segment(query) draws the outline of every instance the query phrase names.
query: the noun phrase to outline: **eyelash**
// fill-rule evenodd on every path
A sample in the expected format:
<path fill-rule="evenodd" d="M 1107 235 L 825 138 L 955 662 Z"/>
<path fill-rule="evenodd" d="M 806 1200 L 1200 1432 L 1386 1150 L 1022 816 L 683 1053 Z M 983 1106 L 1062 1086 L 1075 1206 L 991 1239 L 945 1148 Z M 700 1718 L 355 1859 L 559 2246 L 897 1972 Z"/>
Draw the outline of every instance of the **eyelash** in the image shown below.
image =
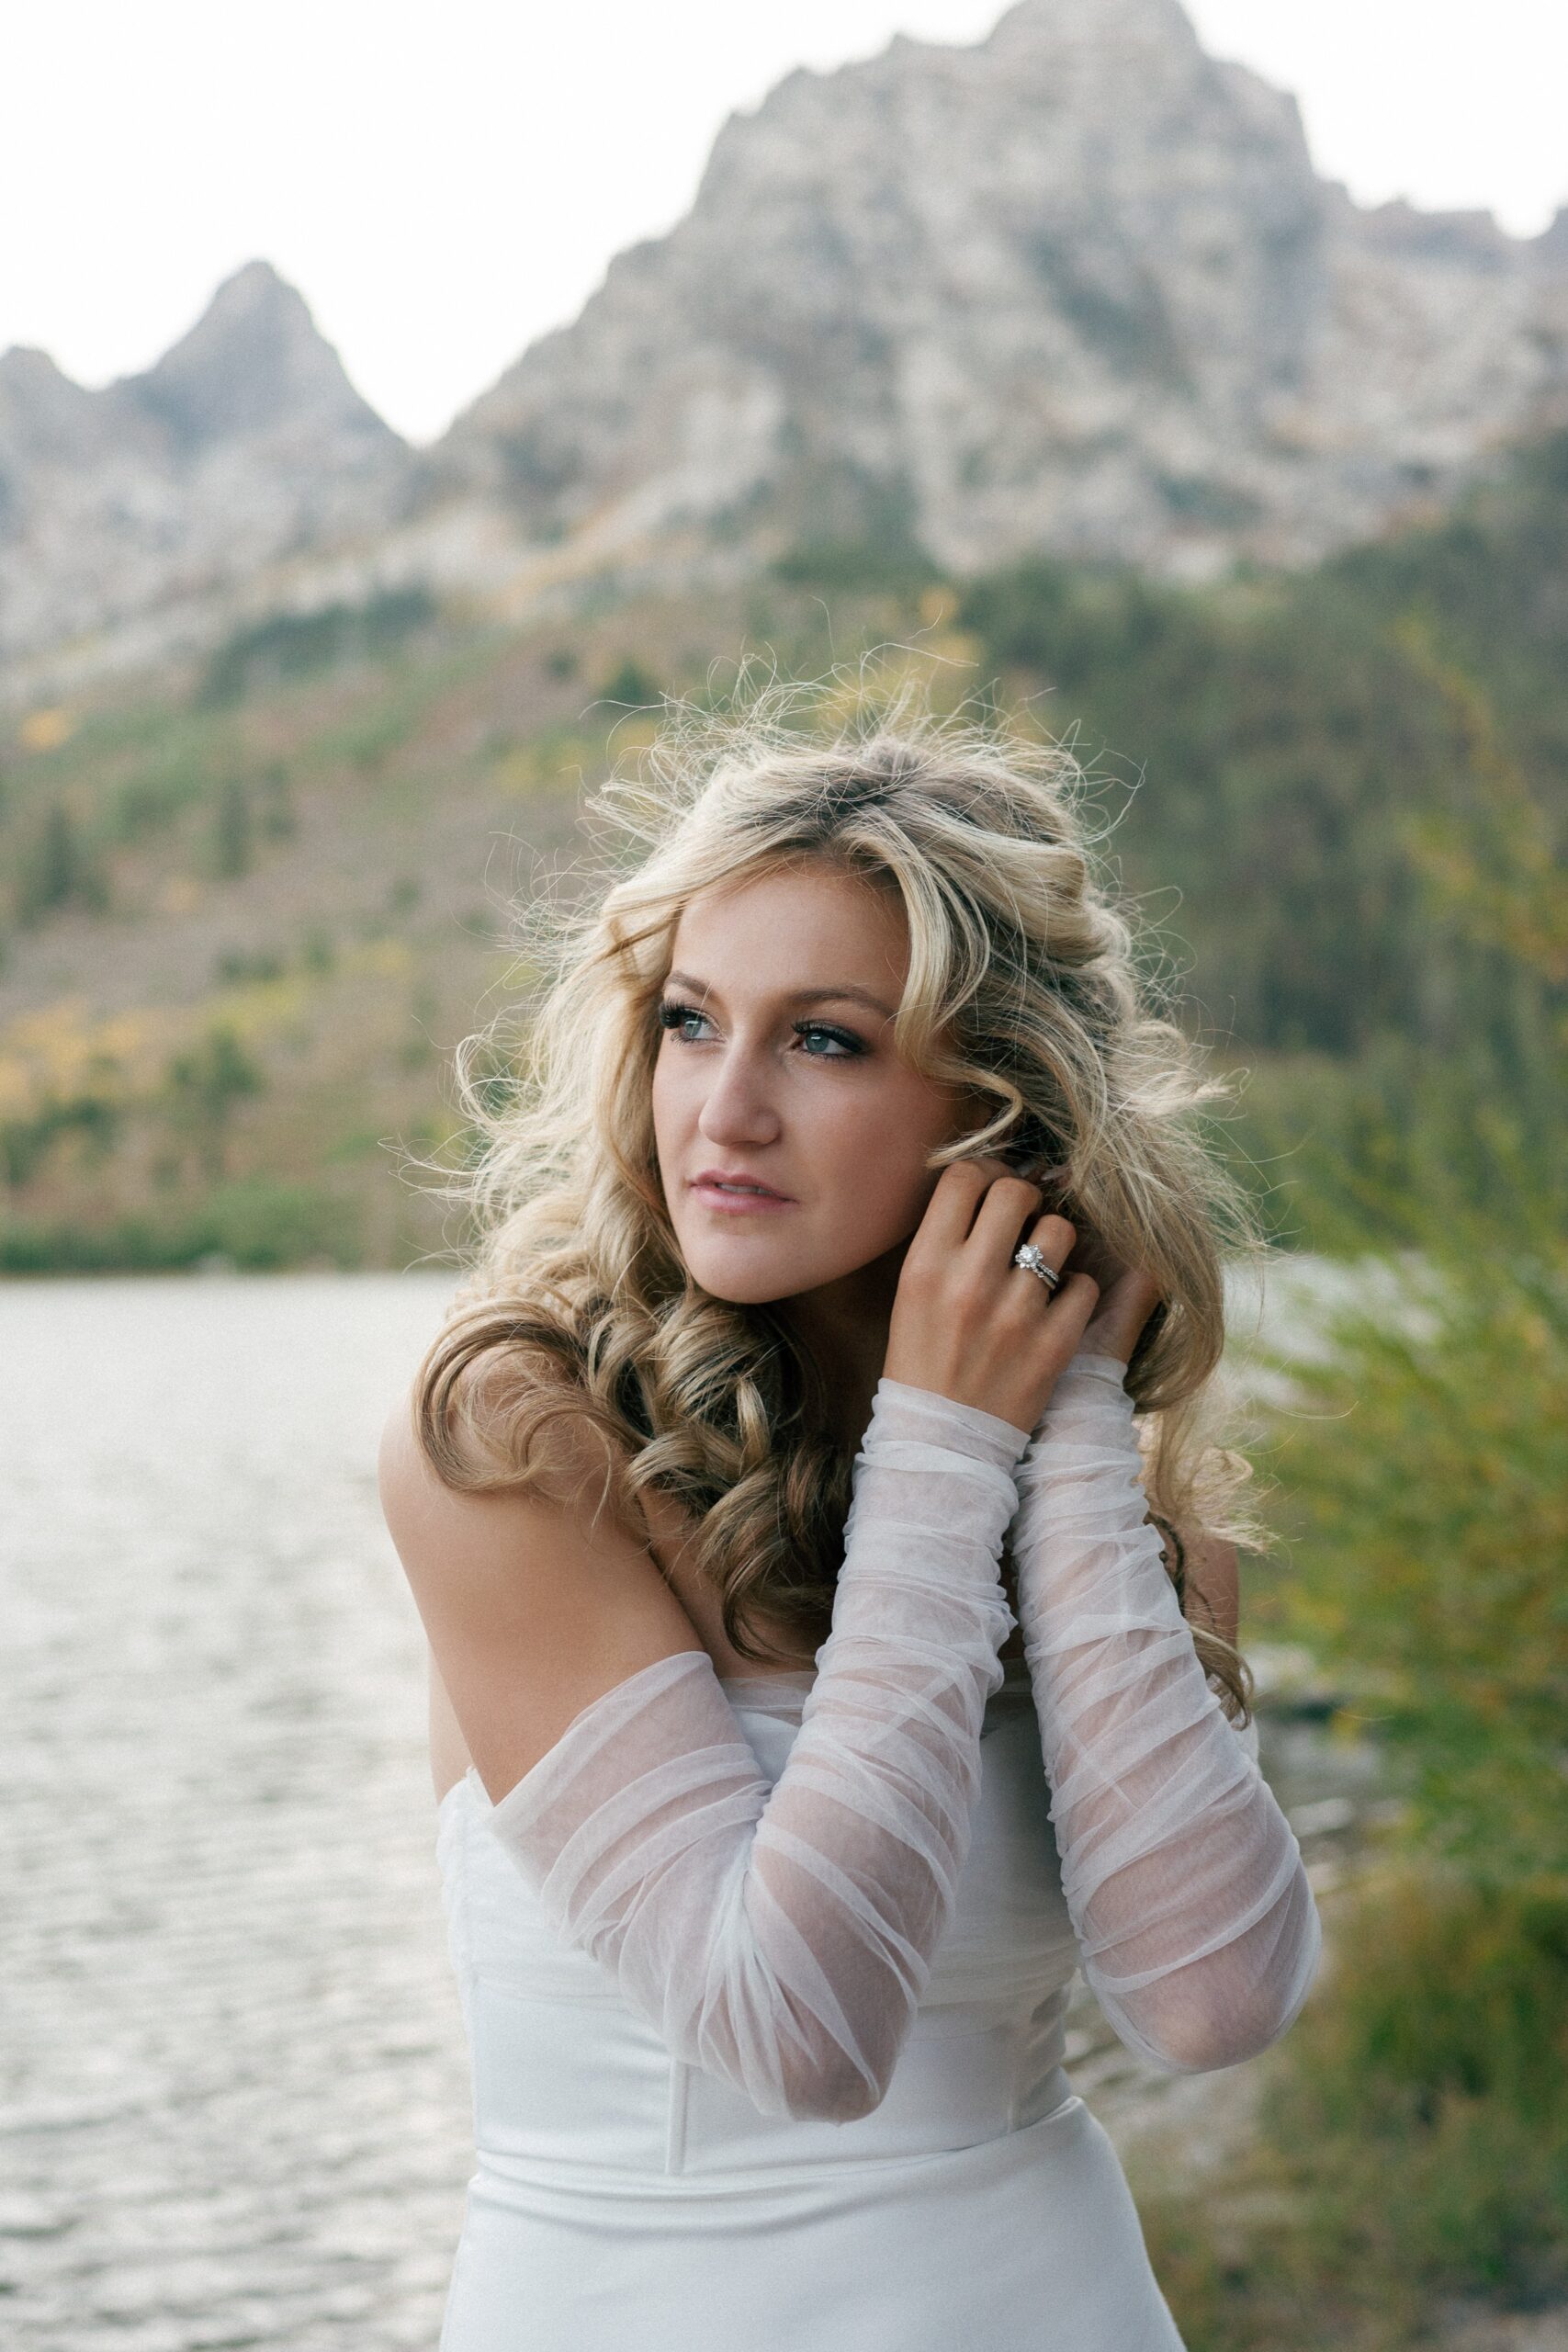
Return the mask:
<path fill-rule="evenodd" d="M 852 1034 L 822 1022 L 798 1022 L 794 1024 L 796 1035 L 819 1035 L 828 1036 L 848 1049 L 844 1053 L 829 1055 L 816 1053 L 807 1055 L 805 1058 L 829 1061 L 857 1057 L 865 1050 L 861 1041 Z M 666 998 L 658 1005 L 658 1019 L 661 1028 L 673 1032 L 687 1019 L 706 1020 L 708 1016 L 696 1007 Z M 678 1042 L 689 1045 L 698 1041 L 682 1037 Z"/>

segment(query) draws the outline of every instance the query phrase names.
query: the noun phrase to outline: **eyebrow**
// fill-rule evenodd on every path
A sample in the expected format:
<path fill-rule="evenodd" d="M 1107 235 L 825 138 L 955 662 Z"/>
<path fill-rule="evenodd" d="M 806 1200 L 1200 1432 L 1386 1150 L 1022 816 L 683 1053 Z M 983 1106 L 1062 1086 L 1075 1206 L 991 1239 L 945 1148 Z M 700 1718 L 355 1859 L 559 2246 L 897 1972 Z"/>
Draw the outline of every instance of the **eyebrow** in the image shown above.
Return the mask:
<path fill-rule="evenodd" d="M 842 1000 L 861 1003 L 891 1020 L 896 1018 L 895 1011 L 869 991 L 851 984 L 781 990 L 781 997 L 788 1001 L 804 1003 Z M 684 987 L 722 1003 L 722 997 L 706 983 L 694 976 L 678 970 L 671 970 L 666 977 L 666 984 Z"/>

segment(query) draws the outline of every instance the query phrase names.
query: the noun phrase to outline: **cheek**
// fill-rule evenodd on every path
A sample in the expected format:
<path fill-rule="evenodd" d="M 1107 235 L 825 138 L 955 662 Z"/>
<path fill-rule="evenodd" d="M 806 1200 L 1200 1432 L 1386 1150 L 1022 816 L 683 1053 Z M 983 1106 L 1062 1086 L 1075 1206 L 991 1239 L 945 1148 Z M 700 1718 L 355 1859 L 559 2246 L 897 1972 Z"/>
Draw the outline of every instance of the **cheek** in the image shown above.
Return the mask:
<path fill-rule="evenodd" d="M 920 1214 L 938 1179 L 925 1165 L 925 1153 L 944 1136 L 924 1095 L 911 1098 L 896 1090 L 836 1102 L 820 1125 L 820 1166 L 830 1172 L 842 1212 L 856 1229 L 908 1228 Z"/>
<path fill-rule="evenodd" d="M 679 1072 L 668 1049 L 661 1046 L 654 1058 L 649 1092 L 650 1108 L 656 1140 L 672 1134 L 682 1115 L 682 1090 L 679 1083 Z"/>

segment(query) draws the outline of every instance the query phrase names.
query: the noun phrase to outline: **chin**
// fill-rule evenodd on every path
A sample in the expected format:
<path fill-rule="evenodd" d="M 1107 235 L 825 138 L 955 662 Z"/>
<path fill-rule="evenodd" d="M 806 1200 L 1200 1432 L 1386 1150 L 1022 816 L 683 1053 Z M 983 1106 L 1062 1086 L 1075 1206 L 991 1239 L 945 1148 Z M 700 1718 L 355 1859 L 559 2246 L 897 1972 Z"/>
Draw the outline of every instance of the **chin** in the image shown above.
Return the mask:
<path fill-rule="evenodd" d="M 690 1277 L 713 1297 L 735 1305 L 763 1305 L 787 1296 L 805 1287 L 795 1270 L 759 1264 L 750 1268 L 725 1262 L 719 1254 L 699 1250 L 696 1253 L 682 1252 Z"/>
<path fill-rule="evenodd" d="M 797 1254 L 782 1251 L 728 1250 L 713 1246 L 710 1237 L 703 1236 L 690 1250 L 682 1247 L 682 1256 L 691 1278 L 712 1296 L 735 1305 L 770 1304 L 818 1289 L 854 1273 L 883 1254 L 874 1248 L 826 1261 L 802 1261 Z"/>

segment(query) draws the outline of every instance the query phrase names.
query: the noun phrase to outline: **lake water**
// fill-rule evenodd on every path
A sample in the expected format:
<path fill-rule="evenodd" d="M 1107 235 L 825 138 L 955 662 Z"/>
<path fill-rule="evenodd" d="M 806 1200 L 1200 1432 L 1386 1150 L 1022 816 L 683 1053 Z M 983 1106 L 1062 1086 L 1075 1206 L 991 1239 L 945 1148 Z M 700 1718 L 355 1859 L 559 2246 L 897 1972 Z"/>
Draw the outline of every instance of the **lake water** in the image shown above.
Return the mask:
<path fill-rule="evenodd" d="M 428 1270 L 408 1274 L 116 1279 L 0 1284 L 0 2342 L 21 2352 L 210 2352 L 244 2346 L 369 2352 L 434 2346 L 471 2156 L 466 2056 L 440 1911 L 424 1731 L 423 1638 L 378 1510 L 374 1457 L 383 1417 L 440 1321 L 457 1278 Z M 1073 2017 L 1075 2081 L 1114 2132 L 1139 2096 L 1158 2096 L 1081 1991 Z M 1315 1839 L 1344 1826 L 1344 1803 L 1299 1742 L 1290 1753 L 1264 1724 L 1264 1769 Z"/>

